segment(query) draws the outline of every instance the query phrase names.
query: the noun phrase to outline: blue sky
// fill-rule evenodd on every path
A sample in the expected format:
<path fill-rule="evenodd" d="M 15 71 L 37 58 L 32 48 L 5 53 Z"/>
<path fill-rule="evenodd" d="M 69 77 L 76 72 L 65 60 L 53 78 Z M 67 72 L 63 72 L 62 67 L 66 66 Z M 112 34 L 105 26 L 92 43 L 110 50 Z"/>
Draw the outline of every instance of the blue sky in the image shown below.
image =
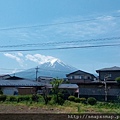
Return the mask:
<path fill-rule="evenodd" d="M 22 49 L 20 50 L 29 49 L 36 49 L 68 47 L 88 46 L 99 45 L 108 45 L 119 44 L 120 42 L 119 36 L 120 32 L 120 0 L 58 0 L 25 0 L 0 0 L 0 61 L 0 74 L 11 73 L 19 70 L 20 69 L 26 69 L 30 68 L 35 67 L 39 64 L 38 60 L 44 59 L 48 59 L 49 57 L 53 57 L 57 58 L 66 63 L 77 68 L 88 72 L 95 73 L 95 70 L 100 69 L 105 67 L 120 66 L 120 54 L 119 50 L 120 46 L 90 48 L 88 48 L 54 50 L 25 51 L 13 52 L 8 51 L 6 52 L 1 52 L 4 50 L 11 50 Z M 43 43 L 53 43 L 51 44 L 43 45 Z M 112 39 L 103 39 L 105 38 L 114 38 Z M 73 43 L 68 43 L 68 42 L 73 41 Z M 56 42 L 59 44 L 52 44 Z M 63 22 L 65 24 L 59 24 Z M 78 40 L 80 42 L 74 42 Z M 67 41 L 67 44 L 65 43 Z M 59 42 L 65 42 L 64 43 Z"/>

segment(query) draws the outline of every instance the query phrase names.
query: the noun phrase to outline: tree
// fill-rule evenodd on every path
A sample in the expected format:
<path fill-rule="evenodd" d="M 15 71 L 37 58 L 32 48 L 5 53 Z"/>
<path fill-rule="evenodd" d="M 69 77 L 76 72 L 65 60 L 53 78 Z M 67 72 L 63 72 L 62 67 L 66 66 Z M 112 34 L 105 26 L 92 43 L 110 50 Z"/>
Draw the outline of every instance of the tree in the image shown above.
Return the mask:
<path fill-rule="evenodd" d="M 48 95 L 47 87 L 45 86 L 43 89 L 43 97 L 46 105 L 47 105 L 49 100 Z"/>
<path fill-rule="evenodd" d="M 52 91 L 54 95 L 55 101 L 55 103 L 61 104 L 62 98 L 61 100 L 62 95 L 60 90 L 59 87 L 61 83 L 62 85 L 63 81 L 64 80 L 59 79 L 55 79 L 51 82 L 52 86 Z"/>

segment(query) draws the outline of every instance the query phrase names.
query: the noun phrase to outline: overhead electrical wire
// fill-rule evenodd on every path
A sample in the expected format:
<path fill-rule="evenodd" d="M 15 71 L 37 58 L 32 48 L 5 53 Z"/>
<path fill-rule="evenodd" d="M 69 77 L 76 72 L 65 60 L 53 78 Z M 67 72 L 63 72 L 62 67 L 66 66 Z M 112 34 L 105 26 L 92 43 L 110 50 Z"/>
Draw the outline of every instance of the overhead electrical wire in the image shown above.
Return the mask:
<path fill-rule="evenodd" d="M 0 52 L 18 52 L 22 51 L 20 52 L 31 51 L 35 51 L 48 50 L 56 50 L 69 49 L 76 49 L 80 48 L 78 49 L 83 48 L 92 48 L 103 47 L 107 47 L 120 46 L 120 44 L 107 44 L 105 45 L 93 45 L 79 46 L 69 47 L 65 47 L 51 48 L 45 48 L 41 49 L 43 48 L 38 49 L 40 48 L 36 49 L 15 49 L 9 50 L 11 49 L 7 50 L 0 50 Z"/>
<path fill-rule="evenodd" d="M 104 41 L 102 42 L 109 41 L 111 42 L 113 40 L 120 40 L 120 37 L 107 37 L 105 38 L 91 39 L 81 40 L 67 41 L 57 42 L 53 42 L 39 43 L 26 44 L 12 45 L 4 45 L 6 46 L 1 45 L 0 48 L 7 48 L 18 47 L 16 48 L 21 47 L 29 47 L 33 46 L 31 47 L 42 46 L 46 46 L 53 45 L 51 46 L 55 45 L 66 44 L 74 43 L 78 43 L 77 44 L 82 42 L 83 43 L 88 42 L 86 43 L 91 42 L 100 42 Z"/>
<path fill-rule="evenodd" d="M 10 30 L 19 29 L 33 28 L 42 27 L 53 26 L 60 25 L 64 24 L 62 25 L 66 24 L 70 24 L 82 22 L 87 22 L 91 21 L 100 20 L 101 19 L 99 16 L 98 18 L 86 19 L 74 21 L 63 22 L 57 23 L 46 24 L 36 25 L 27 26 L 19 27 L 15 27 L 5 28 L 1 28 L 0 31 Z M 115 18 L 119 18 L 120 16 L 119 15 L 117 16 L 111 16 Z M 104 17 L 103 15 L 102 17 Z M 108 17 L 109 17 L 109 16 L 108 15 Z"/>

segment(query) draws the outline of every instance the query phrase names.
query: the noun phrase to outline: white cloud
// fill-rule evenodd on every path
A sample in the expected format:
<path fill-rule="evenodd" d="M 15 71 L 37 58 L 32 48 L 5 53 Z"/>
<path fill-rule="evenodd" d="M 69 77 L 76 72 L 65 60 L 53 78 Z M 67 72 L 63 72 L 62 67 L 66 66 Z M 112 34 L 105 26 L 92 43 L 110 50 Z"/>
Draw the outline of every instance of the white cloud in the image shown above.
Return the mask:
<path fill-rule="evenodd" d="M 14 38 L 10 40 L 10 42 L 15 44 L 16 39 L 18 44 L 31 44 L 31 49 L 32 48 L 39 47 L 39 46 L 42 48 L 43 46 L 33 45 L 32 44 L 37 43 L 44 43 L 44 41 L 49 43 L 50 42 L 54 42 L 57 40 L 58 42 L 63 41 L 67 41 L 82 40 L 87 39 L 102 38 L 110 36 L 116 36 L 119 34 L 120 30 L 120 26 L 119 22 L 117 18 L 111 15 L 103 15 L 99 17 L 95 15 L 96 16 L 88 16 L 88 18 L 83 17 L 79 16 L 72 17 L 68 18 L 61 18 L 57 20 L 50 24 L 57 24 L 59 25 L 55 25 L 40 27 L 33 28 L 31 29 L 27 28 L 25 29 L 11 30 L 11 32 L 7 31 L 7 32 L 5 31 L 3 35 L 6 37 L 6 36 L 10 36 L 10 38 Z M 27 47 L 23 46 L 19 47 L 22 49 L 26 49 L 30 48 L 30 46 L 28 45 L 25 46 Z M 33 61 L 40 62 L 36 60 L 38 59 L 37 58 L 33 58 L 31 55 L 32 62 Z M 18 53 L 19 58 L 24 56 L 20 53 Z M 25 40 L 21 43 L 22 39 Z M 70 21 L 72 22 L 73 20 L 73 23 L 69 23 Z M 58 24 L 60 23 L 66 23 L 64 24 Z M 58 47 L 59 45 L 58 46 L 56 45 L 55 47 Z M 84 44 L 88 44 L 87 42 Z M 64 46 L 64 44 L 60 46 Z M 82 22 L 77 22 L 79 21 L 81 21 Z M 70 46 L 72 45 L 70 44 L 69 44 Z M 50 44 L 49 46 L 51 47 Z M 74 22 L 75 20 L 76 22 Z M 68 25 L 67 23 L 68 21 Z"/>
<path fill-rule="evenodd" d="M 23 57 L 23 54 L 19 52 L 18 54 L 17 52 L 18 56 Z"/>
<path fill-rule="evenodd" d="M 54 26 L 50 26 L 46 28 L 42 34 L 46 34 L 48 37 L 56 40 L 57 39 L 67 40 L 70 39 L 68 40 L 84 39 L 93 38 L 97 37 L 101 35 L 105 35 L 109 33 L 111 34 L 111 30 L 110 28 L 114 29 L 115 31 L 116 29 L 116 21 L 115 17 L 106 15 L 107 16 L 103 16 L 91 18 L 83 18 L 79 17 L 75 19 L 74 18 L 70 19 L 62 19 L 57 22 L 55 22 L 56 24 L 59 23 L 65 23 L 67 24 L 62 24 Z M 76 21 L 76 22 L 68 24 L 66 23 L 69 21 Z M 77 21 L 81 21 L 82 22 L 77 22 Z M 52 31 L 54 32 L 51 32 Z"/>
<path fill-rule="evenodd" d="M 99 20 L 106 21 L 110 21 L 116 19 L 112 16 L 104 16 L 96 18 Z"/>
<path fill-rule="evenodd" d="M 23 66 L 23 61 L 24 63 L 23 59 L 22 59 L 19 57 L 17 57 L 23 54 L 18 53 L 18 56 L 14 54 L 6 53 L 4 53 L 5 56 L 15 60 L 22 66 Z"/>
<path fill-rule="evenodd" d="M 30 54 L 24 55 L 21 53 L 12 54 L 8 53 L 4 53 L 4 57 L 5 56 L 12 59 L 17 61 L 21 67 L 25 67 L 29 65 L 30 64 L 32 64 L 28 62 L 31 61 L 32 61 L 33 65 L 36 65 L 33 63 L 42 64 L 49 62 L 52 64 L 56 61 L 59 60 L 60 62 L 60 60 L 56 58 L 51 56 L 47 56 L 39 54 L 32 54 L 34 55 Z"/>
<path fill-rule="evenodd" d="M 39 54 L 33 54 L 35 55 L 28 54 L 24 57 L 26 57 L 26 59 L 34 62 L 39 64 L 43 64 L 48 62 L 52 62 L 51 63 L 56 60 L 59 60 L 56 58 L 51 56 L 47 56 Z"/>

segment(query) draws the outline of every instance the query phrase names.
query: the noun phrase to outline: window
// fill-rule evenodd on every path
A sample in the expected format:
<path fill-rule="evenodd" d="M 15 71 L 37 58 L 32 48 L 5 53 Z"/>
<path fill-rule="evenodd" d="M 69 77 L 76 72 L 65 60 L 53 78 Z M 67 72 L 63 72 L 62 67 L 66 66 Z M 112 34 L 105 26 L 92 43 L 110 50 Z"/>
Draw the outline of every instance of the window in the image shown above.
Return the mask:
<path fill-rule="evenodd" d="M 72 76 L 69 78 L 74 79 L 74 76 Z"/>
<path fill-rule="evenodd" d="M 89 79 L 90 79 L 89 75 L 88 78 Z"/>
<path fill-rule="evenodd" d="M 74 76 L 72 76 L 72 79 L 74 79 Z"/>

